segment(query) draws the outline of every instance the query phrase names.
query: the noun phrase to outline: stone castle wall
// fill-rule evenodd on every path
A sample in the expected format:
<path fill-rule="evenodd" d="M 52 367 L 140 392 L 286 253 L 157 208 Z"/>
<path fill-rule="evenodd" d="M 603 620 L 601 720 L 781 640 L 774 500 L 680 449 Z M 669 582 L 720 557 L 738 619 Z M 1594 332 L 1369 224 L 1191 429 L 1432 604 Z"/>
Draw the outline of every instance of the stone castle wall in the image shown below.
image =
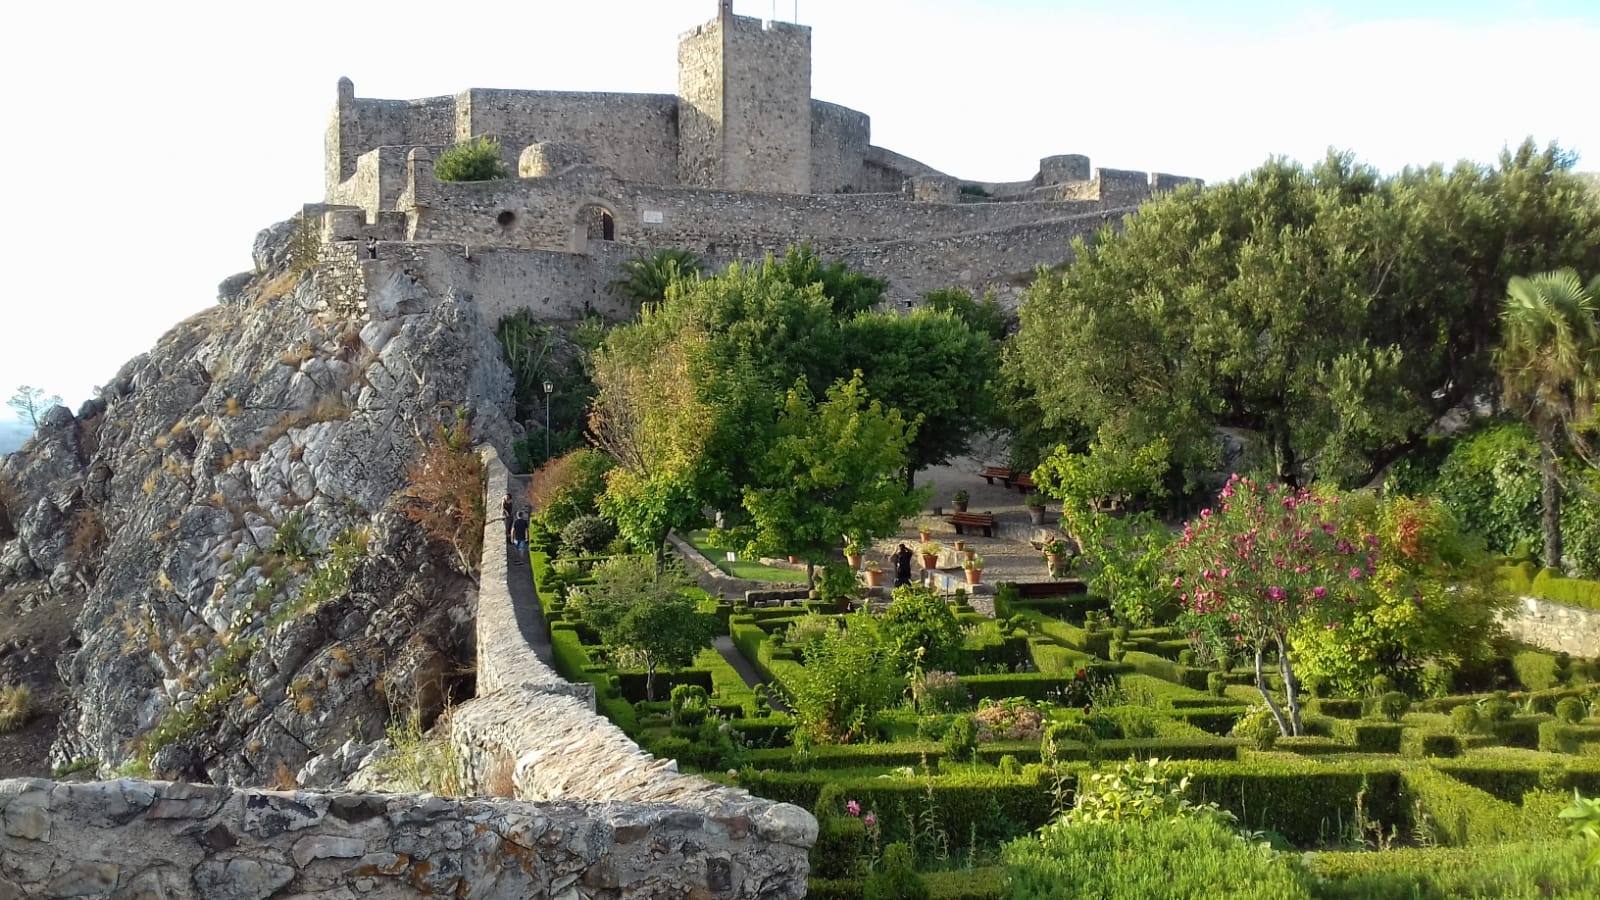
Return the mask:
<path fill-rule="evenodd" d="M 353 83 L 348 79 L 340 79 L 336 107 L 329 123 L 325 148 L 326 186 L 330 196 L 345 179 L 355 174 L 358 158 L 376 148 L 384 146 L 442 146 L 454 143 L 456 132 L 456 102 L 454 96 L 441 96 L 415 100 L 355 98 Z"/>
<path fill-rule="evenodd" d="M 812 108 L 811 103 L 811 31 L 807 27 L 781 22 L 763 22 L 755 18 L 732 16 L 725 21 L 723 73 L 724 180 L 719 186 L 730 190 L 803 194 L 811 191 Z"/>
<path fill-rule="evenodd" d="M 818 194 L 849 192 L 870 192 L 874 189 L 889 192 L 900 190 L 898 184 L 889 186 L 868 185 L 864 180 L 863 171 L 870 142 L 870 119 L 866 114 L 835 104 L 812 100 L 811 109 L 810 192 Z"/>
<path fill-rule="evenodd" d="M 720 21 L 713 21 L 682 35 L 678 47 L 679 144 L 677 158 L 677 184 L 710 187 L 723 185 L 724 167 L 722 61 L 723 35 Z"/>
<path fill-rule="evenodd" d="M 677 130 L 678 100 L 673 95 L 470 89 L 457 97 L 456 139 L 489 134 L 500 140 L 509 171 L 516 171 L 520 150 L 534 142 L 568 142 L 584 146 L 593 162 L 605 166 L 626 179 L 667 185 L 677 182 L 678 135 Z"/>

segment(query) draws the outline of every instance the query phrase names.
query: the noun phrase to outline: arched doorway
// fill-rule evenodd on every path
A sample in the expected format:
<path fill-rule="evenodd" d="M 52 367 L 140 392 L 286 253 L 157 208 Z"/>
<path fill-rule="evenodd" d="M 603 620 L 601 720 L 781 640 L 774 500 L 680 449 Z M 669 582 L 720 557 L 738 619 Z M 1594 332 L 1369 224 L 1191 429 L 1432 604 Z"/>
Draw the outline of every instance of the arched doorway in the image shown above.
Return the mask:
<path fill-rule="evenodd" d="M 573 251 L 578 252 L 586 252 L 590 241 L 604 241 L 611 242 L 617 240 L 615 216 L 611 210 L 597 203 L 591 203 L 578 208 L 573 230 Z"/>

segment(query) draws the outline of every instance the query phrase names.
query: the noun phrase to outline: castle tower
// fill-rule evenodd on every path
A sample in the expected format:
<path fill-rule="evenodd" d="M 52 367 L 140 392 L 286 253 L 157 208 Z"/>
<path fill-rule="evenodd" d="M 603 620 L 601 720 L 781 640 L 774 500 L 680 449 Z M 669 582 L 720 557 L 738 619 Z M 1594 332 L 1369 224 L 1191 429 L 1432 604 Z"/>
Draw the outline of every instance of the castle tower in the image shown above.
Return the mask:
<path fill-rule="evenodd" d="M 811 189 L 811 29 L 799 25 L 735 16 L 731 0 L 719 0 L 718 18 L 682 36 L 679 45 L 679 180 L 683 185 L 745 191 L 808 193 Z"/>

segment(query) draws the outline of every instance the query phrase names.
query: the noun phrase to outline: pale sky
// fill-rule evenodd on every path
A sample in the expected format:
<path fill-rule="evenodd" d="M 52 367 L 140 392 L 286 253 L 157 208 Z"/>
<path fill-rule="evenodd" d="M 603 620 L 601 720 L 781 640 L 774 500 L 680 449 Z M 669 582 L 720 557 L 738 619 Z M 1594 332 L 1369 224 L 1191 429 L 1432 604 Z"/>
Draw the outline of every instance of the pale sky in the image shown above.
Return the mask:
<path fill-rule="evenodd" d="M 451 2 L 99 3 L 11 3 L 0 38 L 0 73 L 9 87 L 7 136 L 0 144 L 6 203 L 0 226 L 6 282 L 0 301 L 0 397 L 22 382 L 43 386 L 75 405 L 177 321 L 213 303 L 217 281 L 248 266 L 255 232 L 321 198 L 323 129 L 341 74 L 353 78 L 358 96 L 408 98 L 453 93 L 468 87 L 675 92 L 676 35 L 715 14 L 716 0 L 629 0 L 625 2 Z M 870 114 L 874 142 L 967 179 L 1018 180 L 1031 177 L 1042 155 L 1084 152 L 1095 165 L 1227 179 L 1277 154 L 1312 162 L 1332 144 L 1390 171 L 1411 163 L 1491 158 L 1528 135 L 1585 153 L 1578 168 L 1600 171 L 1600 0 L 1346 0 L 1340 3 L 1021 0 L 736 0 L 738 14 L 797 20 L 813 28 L 813 94 Z"/>

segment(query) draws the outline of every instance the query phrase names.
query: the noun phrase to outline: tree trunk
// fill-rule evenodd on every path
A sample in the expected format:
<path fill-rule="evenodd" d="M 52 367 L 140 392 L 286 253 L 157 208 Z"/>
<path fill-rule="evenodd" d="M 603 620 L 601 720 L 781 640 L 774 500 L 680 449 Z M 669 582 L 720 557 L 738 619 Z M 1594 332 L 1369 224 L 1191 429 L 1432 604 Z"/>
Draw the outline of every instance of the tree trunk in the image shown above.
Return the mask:
<path fill-rule="evenodd" d="M 1292 664 L 1285 640 L 1281 635 L 1274 638 L 1278 648 L 1280 672 L 1284 680 L 1289 720 L 1293 735 L 1298 736 L 1303 733 L 1303 728 L 1297 684 L 1295 682 Z"/>
<path fill-rule="evenodd" d="M 1560 519 L 1562 495 L 1559 477 L 1559 464 L 1555 450 L 1555 438 L 1552 429 L 1541 429 L 1540 448 L 1542 526 L 1544 541 L 1544 566 L 1561 572 L 1563 551 Z"/>
<path fill-rule="evenodd" d="M 1263 667 L 1263 646 L 1258 642 L 1255 647 L 1254 660 L 1254 666 L 1256 685 L 1282 734 L 1288 737 L 1291 733 L 1290 728 L 1285 719 L 1282 711 L 1272 696 L 1264 680 Z"/>
<path fill-rule="evenodd" d="M 915 477 L 916 471 L 912 466 L 908 465 L 904 471 L 905 481 L 905 485 L 908 492 L 914 489 L 915 485 Z"/>
<path fill-rule="evenodd" d="M 654 662 L 647 662 L 646 669 L 646 675 L 647 679 L 646 684 L 647 701 L 653 703 L 655 698 L 654 691 L 655 667 Z"/>

